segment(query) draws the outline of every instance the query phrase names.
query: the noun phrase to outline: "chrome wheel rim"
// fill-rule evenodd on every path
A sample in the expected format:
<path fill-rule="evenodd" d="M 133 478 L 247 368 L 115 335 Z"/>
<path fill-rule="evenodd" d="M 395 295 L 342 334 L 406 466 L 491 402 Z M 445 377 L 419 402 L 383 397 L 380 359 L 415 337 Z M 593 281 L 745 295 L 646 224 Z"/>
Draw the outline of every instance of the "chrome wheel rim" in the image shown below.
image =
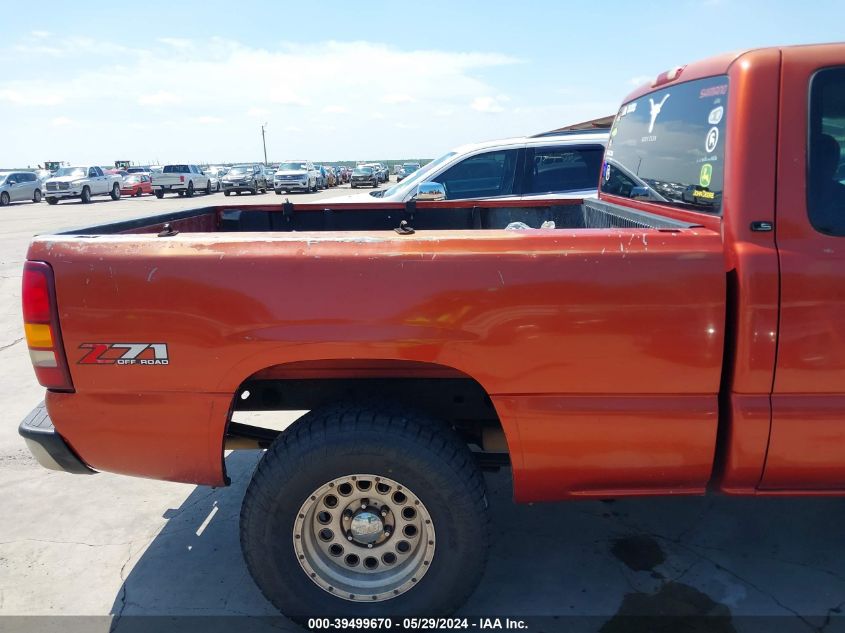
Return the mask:
<path fill-rule="evenodd" d="M 344 600 L 360 602 L 384 601 L 397 597 L 413 588 L 431 567 L 435 549 L 435 532 L 431 516 L 420 499 L 406 487 L 391 479 L 374 475 L 358 474 L 337 478 L 324 484 L 307 498 L 299 510 L 293 528 L 293 543 L 296 556 L 304 572 L 321 589 Z"/>

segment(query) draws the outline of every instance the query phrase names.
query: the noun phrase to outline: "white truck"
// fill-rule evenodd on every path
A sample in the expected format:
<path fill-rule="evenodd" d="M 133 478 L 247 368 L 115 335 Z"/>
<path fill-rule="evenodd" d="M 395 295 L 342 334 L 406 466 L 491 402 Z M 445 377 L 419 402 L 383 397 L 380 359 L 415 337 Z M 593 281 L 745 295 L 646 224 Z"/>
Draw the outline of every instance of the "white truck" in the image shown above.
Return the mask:
<path fill-rule="evenodd" d="M 112 200 L 118 200 L 121 195 L 120 191 L 122 179 L 120 175 L 106 174 L 99 166 L 80 166 L 59 168 L 52 177 L 48 178 L 44 184 L 44 193 L 48 204 L 53 205 L 64 199 L 80 199 L 83 204 L 91 203 L 93 196 L 110 196 Z"/>
<path fill-rule="evenodd" d="M 165 193 L 176 193 L 180 196 L 192 197 L 198 190 L 210 195 L 213 191 L 210 177 L 202 172 L 198 165 L 186 164 L 170 164 L 163 167 L 161 173 L 152 172 L 151 181 L 155 196 L 160 199 L 164 197 Z"/>

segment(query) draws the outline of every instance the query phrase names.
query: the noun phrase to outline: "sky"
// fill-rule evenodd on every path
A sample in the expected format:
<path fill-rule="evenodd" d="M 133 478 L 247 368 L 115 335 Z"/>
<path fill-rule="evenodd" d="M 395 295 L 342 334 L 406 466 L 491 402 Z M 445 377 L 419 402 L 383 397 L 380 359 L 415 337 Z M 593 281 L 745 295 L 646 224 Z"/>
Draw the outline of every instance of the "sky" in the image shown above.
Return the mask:
<path fill-rule="evenodd" d="M 289 159 L 340 160 L 435 157 L 460 144 L 535 133 L 614 113 L 627 92 L 667 69 L 723 52 L 772 45 L 842 41 L 845 6 L 842 0 L 785 1 L 711 0 L 569 2 L 564 0 L 367 2 L 305 2 L 231 0 L 125 3 L 88 3 L 42 0 L 35 11 L 3 9 L 0 27 L 0 166 L 35 166 L 48 160 L 105 164 L 124 159 L 139 164 L 178 162 L 210 163 L 263 160 L 261 127 L 265 122 L 267 154 L 271 163 Z"/>

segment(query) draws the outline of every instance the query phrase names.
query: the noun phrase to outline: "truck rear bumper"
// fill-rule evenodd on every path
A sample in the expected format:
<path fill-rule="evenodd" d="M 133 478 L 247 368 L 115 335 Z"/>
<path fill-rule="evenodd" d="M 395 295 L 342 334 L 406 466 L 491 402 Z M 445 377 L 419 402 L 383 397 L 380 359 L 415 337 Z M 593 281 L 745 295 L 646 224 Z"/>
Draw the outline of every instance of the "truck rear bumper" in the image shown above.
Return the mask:
<path fill-rule="evenodd" d="M 55 429 L 47 411 L 45 403 L 41 402 L 19 425 L 19 434 L 24 438 L 29 449 L 40 465 L 48 469 L 62 471 L 74 474 L 92 474 L 96 472 L 83 463 L 67 444 L 64 439 Z"/>

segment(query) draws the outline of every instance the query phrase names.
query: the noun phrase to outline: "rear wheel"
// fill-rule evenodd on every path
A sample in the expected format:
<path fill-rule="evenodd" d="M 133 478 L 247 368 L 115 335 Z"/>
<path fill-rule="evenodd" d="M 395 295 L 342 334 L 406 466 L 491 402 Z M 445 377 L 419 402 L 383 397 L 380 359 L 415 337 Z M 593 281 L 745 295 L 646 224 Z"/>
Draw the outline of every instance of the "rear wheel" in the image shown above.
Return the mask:
<path fill-rule="evenodd" d="M 212 193 L 212 187 L 210 179 L 207 182 L 207 184 L 205 190 L 206 195 L 211 195 Z"/>
<path fill-rule="evenodd" d="M 0 192 L 0 206 L 8 206 L 10 203 L 10 197 L 8 193 L 6 192 Z"/>
<path fill-rule="evenodd" d="M 83 204 L 87 204 L 91 203 L 91 195 L 89 187 L 85 186 L 82 190 L 81 195 L 81 201 Z"/>
<path fill-rule="evenodd" d="M 192 181 L 191 180 L 188 184 L 186 192 L 187 197 L 193 197 L 194 193 L 194 186 Z"/>
<path fill-rule="evenodd" d="M 286 615 L 300 621 L 310 617 L 424 615 L 445 615 L 459 607 L 474 589 L 484 568 L 489 541 L 483 480 L 468 448 L 446 424 L 414 412 L 403 411 L 386 404 L 346 404 L 310 412 L 276 440 L 260 462 L 247 491 L 241 514 L 241 543 L 250 572 L 264 595 Z"/>
<path fill-rule="evenodd" d="M 120 187 L 118 183 L 115 183 L 112 188 L 110 195 L 111 199 L 115 201 L 119 200 L 121 196 Z"/>
<path fill-rule="evenodd" d="M 153 193 L 155 193 L 155 195 L 158 199 L 162 199 L 164 196 L 164 192 L 161 190 L 157 190 Z"/>
<path fill-rule="evenodd" d="M 40 203 L 42 199 L 42 194 L 40 189 L 36 189 L 33 196 L 33 202 L 36 203 Z"/>

